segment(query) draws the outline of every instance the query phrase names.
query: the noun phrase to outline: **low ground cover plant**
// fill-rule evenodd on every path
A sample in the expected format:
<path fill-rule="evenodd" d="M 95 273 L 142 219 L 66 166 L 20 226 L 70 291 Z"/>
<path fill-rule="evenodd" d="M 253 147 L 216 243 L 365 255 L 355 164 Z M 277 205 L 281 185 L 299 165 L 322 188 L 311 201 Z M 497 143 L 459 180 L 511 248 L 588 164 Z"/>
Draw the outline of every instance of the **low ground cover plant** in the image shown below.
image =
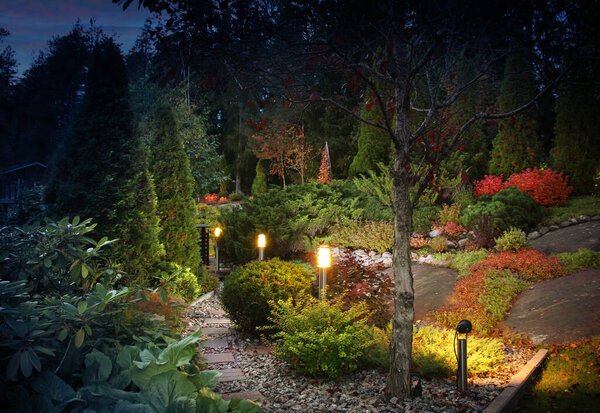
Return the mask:
<path fill-rule="evenodd" d="M 312 376 L 320 376 L 337 377 L 359 368 L 359 363 L 373 343 L 367 324 L 368 311 L 363 303 L 346 308 L 341 300 L 328 301 L 324 300 L 318 300 L 309 296 L 305 296 L 294 303 L 291 299 L 284 301 L 280 301 L 274 306 L 272 320 L 274 327 L 279 332 L 274 335 L 277 341 L 274 352 L 276 356 L 287 361 L 300 373 Z"/>
<path fill-rule="evenodd" d="M 534 412 L 563 411 L 584 412 L 597 410 L 600 385 L 600 336 L 592 339 L 559 347 L 555 346 L 550 349 L 550 355 L 540 378 L 518 405 L 518 411 Z"/>
<path fill-rule="evenodd" d="M 571 274 L 593 268 L 600 268 L 600 252 L 592 251 L 585 248 L 574 253 L 563 253 L 555 254 L 564 269 L 566 274 Z"/>
<path fill-rule="evenodd" d="M 532 249 L 521 249 L 517 251 L 509 251 L 490 254 L 484 259 L 471 267 L 471 272 L 485 272 L 489 270 L 494 270 L 499 271 L 508 270 L 521 279 L 528 281 L 538 281 L 560 277 L 567 274 L 561 265 L 559 259 L 555 257 L 551 257 L 539 251 Z"/>
<path fill-rule="evenodd" d="M 464 276 L 469 274 L 471 266 L 481 261 L 489 255 L 489 251 L 482 249 L 471 251 L 458 251 L 454 254 L 435 255 L 440 261 L 446 261 L 447 266 L 458 272 L 458 277 L 461 278 Z"/>
<path fill-rule="evenodd" d="M 413 335 L 412 362 L 413 372 L 421 377 L 430 378 L 448 378 L 456 374 L 456 367 L 457 363 L 453 345 L 455 330 L 424 325 L 414 327 Z M 474 376 L 484 376 L 494 371 L 495 367 L 505 359 L 504 347 L 502 341 L 496 338 L 481 338 L 469 335 L 468 354 L 469 365 L 468 374 Z M 387 370 L 389 366 L 389 342 L 391 335 L 391 325 L 385 330 L 377 329 L 373 331 L 374 344 L 366 354 L 364 364 L 369 367 L 378 367 Z"/>
<path fill-rule="evenodd" d="M 558 206 L 553 206 L 547 209 L 546 213 L 541 223 L 546 226 L 558 224 L 563 221 L 567 220 L 574 217 L 578 217 L 581 215 L 585 215 L 591 217 L 596 215 L 600 215 L 600 197 L 596 196 L 582 196 L 569 199 L 564 205 Z"/>
<path fill-rule="evenodd" d="M 225 279 L 221 298 L 222 302 L 230 317 L 241 330 L 250 333 L 259 333 L 266 330 L 259 330 L 272 324 L 269 320 L 272 308 L 270 303 L 275 303 L 281 300 L 296 299 L 302 294 L 310 294 L 312 290 L 313 273 L 303 265 L 284 261 L 277 258 L 265 261 L 253 261 L 232 271 Z"/>

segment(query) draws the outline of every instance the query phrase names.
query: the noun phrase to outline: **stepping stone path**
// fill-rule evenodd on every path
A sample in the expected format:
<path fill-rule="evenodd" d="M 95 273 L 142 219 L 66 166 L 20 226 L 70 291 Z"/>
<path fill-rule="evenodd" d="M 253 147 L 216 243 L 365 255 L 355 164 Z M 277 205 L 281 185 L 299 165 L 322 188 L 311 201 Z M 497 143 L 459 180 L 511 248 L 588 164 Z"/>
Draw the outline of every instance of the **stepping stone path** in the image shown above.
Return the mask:
<path fill-rule="evenodd" d="M 245 346 L 241 347 L 232 322 L 227 316 L 226 312 L 221 308 L 220 303 L 209 294 L 192 304 L 187 313 L 190 331 L 195 331 L 199 328 L 202 332 L 202 336 L 204 340 L 202 357 L 210 369 L 219 371 L 221 375 L 218 379 L 218 384 L 215 390 L 223 395 L 226 400 L 231 398 L 248 399 L 260 402 L 264 401 L 263 395 L 256 391 L 249 390 L 242 384 L 247 378 L 240 366 L 235 356 L 241 351 L 249 352 L 255 354 L 265 354 L 271 350 L 263 346 Z M 203 301 L 211 300 L 209 305 L 203 305 Z"/>

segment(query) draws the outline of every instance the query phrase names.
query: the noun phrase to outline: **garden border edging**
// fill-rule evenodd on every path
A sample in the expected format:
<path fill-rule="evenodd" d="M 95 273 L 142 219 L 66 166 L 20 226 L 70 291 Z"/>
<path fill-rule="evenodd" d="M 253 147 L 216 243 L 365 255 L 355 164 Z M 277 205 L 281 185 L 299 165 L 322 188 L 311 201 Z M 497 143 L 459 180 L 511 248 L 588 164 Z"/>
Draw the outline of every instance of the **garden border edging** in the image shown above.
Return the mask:
<path fill-rule="evenodd" d="M 507 413 L 512 411 L 528 385 L 532 379 L 536 376 L 548 354 L 548 350 L 542 349 L 537 352 L 521 370 L 512 378 L 510 382 L 500 394 L 484 409 L 482 413 Z"/>

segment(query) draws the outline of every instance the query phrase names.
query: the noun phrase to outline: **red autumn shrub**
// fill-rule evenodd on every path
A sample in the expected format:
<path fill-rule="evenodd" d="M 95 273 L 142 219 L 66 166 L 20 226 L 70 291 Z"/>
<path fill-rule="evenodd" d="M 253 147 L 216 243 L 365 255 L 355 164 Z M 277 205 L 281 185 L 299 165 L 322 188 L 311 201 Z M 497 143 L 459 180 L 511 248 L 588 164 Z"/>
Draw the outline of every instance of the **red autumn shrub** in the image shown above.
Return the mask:
<path fill-rule="evenodd" d="M 503 179 L 502 175 L 498 176 L 490 175 L 485 175 L 484 179 L 475 182 L 474 195 L 478 197 L 485 195 L 492 195 L 507 187 L 503 184 Z"/>
<path fill-rule="evenodd" d="M 565 271 L 557 257 L 550 257 L 543 253 L 533 249 L 524 248 L 518 251 L 510 251 L 491 254 L 471 268 L 471 273 L 484 272 L 491 270 L 508 270 L 518 275 L 524 280 L 533 281 L 543 280 L 555 278 L 565 275 Z"/>
<path fill-rule="evenodd" d="M 215 193 L 211 194 L 207 194 L 202 198 L 202 202 L 205 203 L 216 203 L 218 198 L 218 195 Z"/>
<path fill-rule="evenodd" d="M 502 183 L 502 175 L 496 176 L 486 175 L 484 179 L 475 183 L 474 196 L 492 195 L 508 187 L 515 187 L 523 192 L 531 195 L 538 204 L 545 206 L 564 204 L 573 190 L 568 184 L 567 178 L 561 173 L 549 169 L 541 170 L 537 168 L 529 168 L 518 173 L 511 175 L 506 182 Z"/>
<path fill-rule="evenodd" d="M 344 307 L 348 309 L 358 302 L 364 302 L 370 312 L 369 322 L 383 328 L 389 321 L 390 312 L 388 307 L 392 299 L 392 282 L 389 276 L 383 273 L 384 268 L 382 265 L 366 266 L 359 260 L 351 254 L 346 254 L 346 258 L 340 260 L 328 277 L 328 296 L 332 298 L 341 296 Z"/>
<path fill-rule="evenodd" d="M 444 225 L 439 225 L 435 222 L 433 225 L 434 230 L 438 230 L 441 235 L 445 235 L 449 237 L 454 238 L 467 230 L 461 225 L 451 221 Z"/>
<path fill-rule="evenodd" d="M 523 192 L 531 194 L 537 203 L 544 206 L 557 205 L 564 204 L 572 191 L 574 189 L 568 185 L 567 178 L 563 174 L 550 169 L 540 170 L 536 168 L 530 169 L 528 169 L 514 174 L 507 180 L 506 185 L 515 187 Z"/>
<path fill-rule="evenodd" d="M 218 200 L 218 203 L 226 203 L 230 202 L 228 198 L 224 197 L 220 197 Z"/>

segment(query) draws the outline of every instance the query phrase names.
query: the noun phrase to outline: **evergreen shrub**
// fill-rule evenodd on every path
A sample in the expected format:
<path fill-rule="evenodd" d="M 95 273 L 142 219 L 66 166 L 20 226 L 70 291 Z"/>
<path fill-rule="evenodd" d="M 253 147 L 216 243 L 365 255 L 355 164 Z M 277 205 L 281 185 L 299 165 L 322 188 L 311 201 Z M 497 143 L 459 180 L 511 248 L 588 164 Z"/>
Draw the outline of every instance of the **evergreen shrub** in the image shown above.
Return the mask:
<path fill-rule="evenodd" d="M 523 232 L 519 229 L 514 227 L 510 227 L 499 237 L 495 241 L 495 245 L 497 250 L 504 251 L 515 251 L 529 246 L 529 242 Z"/>
<path fill-rule="evenodd" d="M 448 240 L 446 237 L 442 236 L 438 236 L 430 240 L 429 245 L 433 250 L 439 253 L 446 251 L 448 248 Z"/>
<path fill-rule="evenodd" d="M 250 333 L 257 333 L 259 329 L 269 325 L 269 318 L 271 314 L 271 303 L 290 298 L 294 300 L 302 293 L 309 294 L 312 289 L 313 274 L 302 265 L 283 261 L 277 258 L 266 261 L 253 261 L 232 271 L 224 280 L 224 285 L 221 297 L 224 306 L 230 317 L 241 330 Z"/>
<path fill-rule="evenodd" d="M 363 304 L 357 304 L 345 310 L 341 301 L 321 301 L 311 297 L 304 297 L 295 304 L 292 300 L 280 301 L 274 309 L 272 319 L 278 332 L 274 335 L 277 340 L 275 355 L 291 364 L 298 372 L 312 376 L 320 376 L 337 377 L 358 368 L 360 360 L 367 352 L 373 343 L 366 321 L 368 312 Z"/>
<path fill-rule="evenodd" d="M 246 263 L 257 256 L 255 244 L 257 233 L 266 233 L 268 242 L 265 252 L 266 256 L 276 256 L 286 259 L 308 251 L 316 238 L 326 236 L 333 226 L 359 217 L 361 212 L 356 206 L 356 201 L 345 196 L 343 183 L 337 180 L 327 185 L 315 183 L 289 186 L 286 190 L 272 189 L 268 193 L 246 200 L 239 208 L 221 209 L 220 220 L 223 230 L 223 235 L 218 244 L 223 258 L 233 263 Z"/>
<path fill-rule="evenodd" d="M 440 210 L 440 206 L 421 206 L 413 209 L 412 226 L 412 231 L 416 233 L 423 234 L 427 234 L 431 231 L 432 223 L 437 219 Z"/>
<path fill-rule="evenodd" d="M 393 224 L 385 221 L 369 221 L 356 220 L 345 223 L 336 225 L 332 228 L 329 243 L 348 248 L 357 249 L 361 248 L 375 251 L 380 253 L 393 250 L 394 232 Z"/>
<path fill-rule="evenodd" d="M 475 204 L 467 206 L 463 211 L 461 222 L 464 226 L 470 229 L 476 228 L 481 216 L 487 215 L 493 217 L 494 228 L 500 231 L 508 230 L 512 226 L 524 230 L 534 226 L 541 220 L 543 213 L 543 208 L 537 204 L 531 195 L 524 193 L 516 188 L 511 187 L 503 190 L 492 196 L 481 196 Z"/>

